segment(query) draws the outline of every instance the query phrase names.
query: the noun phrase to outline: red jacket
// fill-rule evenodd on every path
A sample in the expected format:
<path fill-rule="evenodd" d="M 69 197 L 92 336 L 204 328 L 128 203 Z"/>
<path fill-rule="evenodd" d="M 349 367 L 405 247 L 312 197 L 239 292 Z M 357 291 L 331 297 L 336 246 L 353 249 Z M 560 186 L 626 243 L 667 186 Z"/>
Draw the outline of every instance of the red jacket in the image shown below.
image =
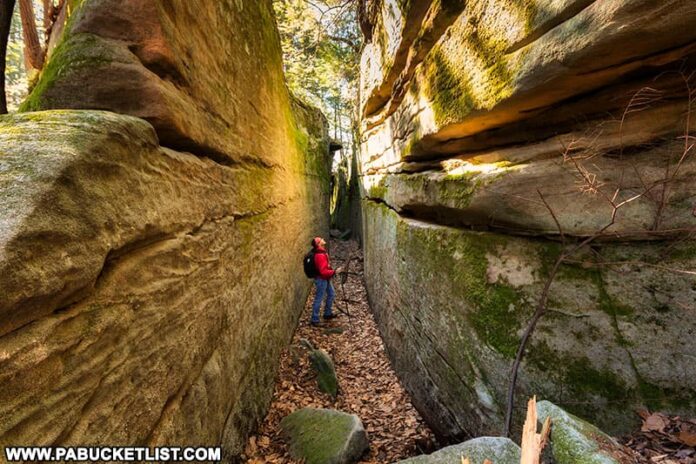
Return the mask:
<path fill-rule="evenodd" d="M 330 280 L 334 276 L 335 272 L 331 267 L 329 261 L 329 257 L 324 248 L 318 247 L 316 250 L 314 258 L 316 268 L 319 274 L 318 277 L 324 280 Z"/>

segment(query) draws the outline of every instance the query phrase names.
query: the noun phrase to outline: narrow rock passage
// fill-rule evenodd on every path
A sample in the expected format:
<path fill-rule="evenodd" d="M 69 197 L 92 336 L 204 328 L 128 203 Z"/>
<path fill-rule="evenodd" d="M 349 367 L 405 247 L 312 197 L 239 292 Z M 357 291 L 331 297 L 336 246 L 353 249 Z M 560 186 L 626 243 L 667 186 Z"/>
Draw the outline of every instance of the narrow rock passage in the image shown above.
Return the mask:
<path fill-rule="evenodd" d="M 363 280 L 362 254 L 356 242 L 331 241 L 329 250 L 334 268 L 353 255 L 344 288 L 336 278 L 334 284 L 337 294 L 336 304 L 351 315 L 351 319 L 343 315 L 320 328 L 312 327 L 308 324 L 314 292 L 309 296 L 297 330 L 290 345 L 282 354 L 279 374 L 269 412 L 255 435 L 249 438 L 245 452 L 246 463 L 292 463 L 280 433 L 279 423 L 287 414 L 304 407 L 331 408 L 359 415 L 366 429 L 370 440 L 370 451 L 363 458 L 362 463 L 387 463 L 432 450 L 434 440 L 431 432 L 412 405 L 391 367 L 375 322 L 370 312 Z M 329 353 L 334 361 L 339 383 L 339 394 L 335 402 L 326 394 L 320 392 L 305 349 L 299 341 L 303 338 Z"/>

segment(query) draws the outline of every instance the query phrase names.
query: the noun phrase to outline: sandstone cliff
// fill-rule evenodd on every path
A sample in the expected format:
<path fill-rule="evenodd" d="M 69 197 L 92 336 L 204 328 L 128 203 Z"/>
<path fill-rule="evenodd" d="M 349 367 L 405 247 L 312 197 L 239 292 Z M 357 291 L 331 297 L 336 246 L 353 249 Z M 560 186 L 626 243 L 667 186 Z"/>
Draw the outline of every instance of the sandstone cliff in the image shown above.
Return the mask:
<path fill-rule="evenodd" d="M 696 410 L 695 364 L 692 339 L 696 333 L 696 261 L 695 244 L 696 160 L 685 142 L 696 128 L 690 107 L 696 46 L 696 11 L 689 2 L 636 0 L 419 1 L 382 0 L 366 19 L 371 39 L 363 51 L 361 67 L 361 173 L 367 288 L 392 360 L 421 413 L 442 438 L 456 439 L 462 436 L 501 433 L 510 365 L 518 344 L 564 241 L 576 242 L 601 234 L 562 266 L 550 289 L 549 312 L 537 327 L 521 370 L 518 395 L 538 394 L 593 420 L 611 432 L 625 431 L 636 419 L 634 409 L 639 406 L 692 413 Z"/>
<path fill-rule="evenodd" d="M 222 445 L 228 459 L 242 450 L 246 435 L 268 406 L 280 350 L 290 338 L 309 288 L 298 266 L 312 236 L 328 232 L 329 165 L 328 140 L 323 115 L 291 98 L 284 83 L 280 49 L 270 0 L 197 2 L 183 0 L 67 1 L 46 68 L 24 107 L 26 113 L 0 118 L 0 296 L 0 444 L 115 444 Z"/>

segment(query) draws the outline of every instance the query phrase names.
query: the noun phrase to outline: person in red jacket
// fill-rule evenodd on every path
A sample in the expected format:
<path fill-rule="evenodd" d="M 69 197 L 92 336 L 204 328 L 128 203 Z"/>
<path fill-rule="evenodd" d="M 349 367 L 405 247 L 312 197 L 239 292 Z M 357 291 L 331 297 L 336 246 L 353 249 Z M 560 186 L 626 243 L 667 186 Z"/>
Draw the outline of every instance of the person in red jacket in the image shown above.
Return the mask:
<path fill-rule="evenodd" d="M 315 237 L 312 241 L 312 246 L 315 252 L 314 259 L 315 266 L 318 274 L 315 280 L 316 291 L 312 309 L 311 325 L 320 325 L 319 313 L 322 301 L 326 293 L 326 302 L 323 316 L 325 321 L 337 317 L 332 312 L 332 306 L 335 296 L 335 292 L 331 282 L 331 278 L 342 271 L 340 267 L 335 270 L 331 268 L 329 257 L 325 247 L 326 243 L 324 239 L 320 237 Z"/>

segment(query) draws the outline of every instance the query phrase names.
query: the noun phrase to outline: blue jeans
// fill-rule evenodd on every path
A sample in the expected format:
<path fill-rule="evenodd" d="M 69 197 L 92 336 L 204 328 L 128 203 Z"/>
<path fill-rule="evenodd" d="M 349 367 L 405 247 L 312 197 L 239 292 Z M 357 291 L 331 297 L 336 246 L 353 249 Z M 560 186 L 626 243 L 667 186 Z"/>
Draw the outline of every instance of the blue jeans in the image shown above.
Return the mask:
<path fill-rule="evenodd" d="M 316 278 L 315 281 L 316 292 L 312 308 L 312 315 L 311 322 L 320 322 L 319 313 L 322 301 L 324 298 L 325 291 L 327 295 L 324 313 L 324 317 L 332 315 L 332 305 L 334 300 L 335 294 L 333 287 L 330 281 L 318 278 Z"/>

